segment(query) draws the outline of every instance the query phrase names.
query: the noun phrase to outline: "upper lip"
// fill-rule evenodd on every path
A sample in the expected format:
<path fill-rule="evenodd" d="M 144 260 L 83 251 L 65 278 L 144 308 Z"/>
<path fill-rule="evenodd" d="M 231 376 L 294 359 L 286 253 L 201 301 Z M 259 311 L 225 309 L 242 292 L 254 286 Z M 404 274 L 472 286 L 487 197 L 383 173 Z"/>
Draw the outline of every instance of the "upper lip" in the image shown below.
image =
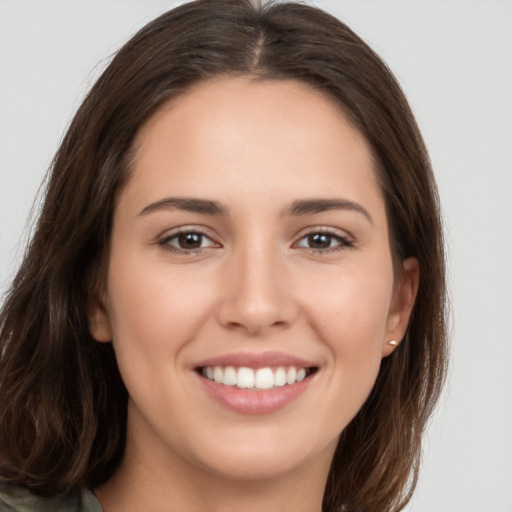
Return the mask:
<path fill-rule="evenodd" d="M 249 352 L 239 352 L 226 354 L 206 359 L 195 365 L 196 368 L 222 366 L 223 367 L 230 366 L 237 367 L 260 368 L 267 367 L 294 366 L 304 368 L 316 367 L 315 363 L 293 355 L 275 351 L 270 352 L 257 353 Z"/>

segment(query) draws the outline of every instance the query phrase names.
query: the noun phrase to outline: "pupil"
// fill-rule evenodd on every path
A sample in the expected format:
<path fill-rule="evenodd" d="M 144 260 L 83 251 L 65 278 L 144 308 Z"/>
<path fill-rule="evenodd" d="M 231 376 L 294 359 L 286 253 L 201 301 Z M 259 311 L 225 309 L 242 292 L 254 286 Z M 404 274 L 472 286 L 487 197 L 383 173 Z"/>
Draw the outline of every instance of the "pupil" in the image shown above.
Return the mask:
<path fill-rule="evenodd" d="M 202 235 L 197 233 L 186 233 L 184 234 L 180 234 L 178 240 L 181 248 L 190 249 L 199 248 L 201 245 Z"/>
<path fill-rule="evenodd" d="M 309 234 L 308 241 L 310 247 L 315 248 L 327 248 L 330 246 L 331 240 L 331 236 L 326 234 L 318 233 L 310 235 Z"/>

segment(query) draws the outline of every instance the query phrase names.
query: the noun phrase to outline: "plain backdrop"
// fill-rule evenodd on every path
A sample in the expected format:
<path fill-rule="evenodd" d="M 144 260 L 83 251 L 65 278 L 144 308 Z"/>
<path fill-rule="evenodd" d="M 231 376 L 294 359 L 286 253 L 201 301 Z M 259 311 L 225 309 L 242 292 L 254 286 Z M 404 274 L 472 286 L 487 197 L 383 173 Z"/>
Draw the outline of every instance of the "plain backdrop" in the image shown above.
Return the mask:
<path fill-rule="evenodd" d="M 448 245 L 453 328 L 451 371 L 444 397 L 429 429 L 424 450 L 424 463 L 417 492 L 408 512 L 512 512 L 512 2 L 508 0 L 329 0 L 312 2 L 337 15 L 373 46 L 395 73 L 409 98 L 429 148 L 442 198 Z M 29 211 L 41 180 L 74 110 L 113 52 L 139 27 L 178 2 L 158 0 L 0 0 L 0 291 L 5 291 L 22 255 Z"/>

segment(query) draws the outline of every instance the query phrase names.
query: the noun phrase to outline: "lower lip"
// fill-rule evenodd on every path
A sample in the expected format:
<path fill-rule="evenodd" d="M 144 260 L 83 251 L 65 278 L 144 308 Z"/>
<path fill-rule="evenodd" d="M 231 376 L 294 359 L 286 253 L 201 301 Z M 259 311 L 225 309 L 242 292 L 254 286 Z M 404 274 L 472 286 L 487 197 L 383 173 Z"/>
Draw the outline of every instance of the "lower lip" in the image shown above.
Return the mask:
<path fill-rule="evenodd" d="M 207 392 L 218 402 L 225 407 L 238 413 L 256 415 L 273 413 L 285 407 L 296 399 L 305 392 L 311 382 L 312 376 L 291 385 L 287 385 L 266 390 L 253 390 L 241 389 L 235 386 L 229 386 L 220 384 L 198 375 L 198 376 Z"/>

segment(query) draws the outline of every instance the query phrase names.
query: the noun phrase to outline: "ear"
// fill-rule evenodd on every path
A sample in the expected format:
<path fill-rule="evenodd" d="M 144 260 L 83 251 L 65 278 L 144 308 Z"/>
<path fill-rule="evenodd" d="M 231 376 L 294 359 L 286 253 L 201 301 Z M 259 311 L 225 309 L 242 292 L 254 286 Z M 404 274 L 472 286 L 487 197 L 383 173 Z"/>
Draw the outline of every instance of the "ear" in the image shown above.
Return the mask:
<path fill-rule="evenodd" d="M 88 309 L 89 325 L 89 329 L 90 333 L 95 340 L 99 342 L 108 342 L 112 340 L 112 331 L 108 311 L 106 297 L 95 299 L 90 301 Z"/>
<path fill-rule="evenodd" d="M 394 295 L 387 322 L 385 339 L 383 340 L 382 353 L 382 357 L 386 357 L 392 353 L 401 341 L 405 335 L 419 287 L 419 281 L 420 273 L 418 260 L 413 257 L 404 260 L 402 267 L 402 271 L 395 284 Z"/>

